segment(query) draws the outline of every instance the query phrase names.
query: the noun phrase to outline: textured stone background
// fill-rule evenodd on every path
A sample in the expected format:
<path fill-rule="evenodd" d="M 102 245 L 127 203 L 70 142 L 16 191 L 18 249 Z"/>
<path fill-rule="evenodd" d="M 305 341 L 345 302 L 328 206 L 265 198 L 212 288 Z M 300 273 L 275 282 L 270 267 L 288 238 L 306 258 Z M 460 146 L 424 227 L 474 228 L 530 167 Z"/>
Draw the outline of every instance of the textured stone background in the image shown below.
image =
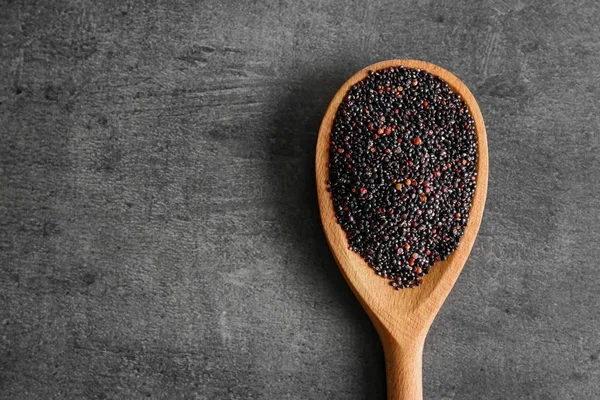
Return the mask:
<path fill-rule="evenodd" d="M 473 89 L 488 126 L 491 170 L 488 202 L 480 234 L 465 270 L 431 330 L 424 355 L 424 390 L 426 399 L 600 399 L 600 270 L 598 266 L 600 229 L 600 3 L 593 1 L 332 1 L 182 2 L 154 1 L 79 1 L 1 1 L 0 25 L 0 399 L 385 399 L 383 354 L 375 332 L 337 270 L 321 233 L 314 189 L 313 153 L 320 117 L 337 88 L 355 71 L 376 61 L 398 57 L 429 60 L 454 72 Z"/>

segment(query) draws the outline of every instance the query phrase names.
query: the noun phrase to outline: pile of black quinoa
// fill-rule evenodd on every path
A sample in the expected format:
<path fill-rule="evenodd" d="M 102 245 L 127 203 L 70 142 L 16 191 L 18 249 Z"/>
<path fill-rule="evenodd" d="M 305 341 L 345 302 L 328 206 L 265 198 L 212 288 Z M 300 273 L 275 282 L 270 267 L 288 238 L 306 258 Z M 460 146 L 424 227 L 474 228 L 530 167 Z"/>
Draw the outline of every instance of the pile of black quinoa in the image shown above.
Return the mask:
<path fill-rule="evenodd" d="M 392 281 L 391 285 L 397 289 L 419 286 L 436 260 L 443 260 L 455 250 L 464 232 L 476 184 L 477 142 L 472 116 L 463 100 L 442 80 L 422 70 L 398 67 L 369 72 L 367 77 L 351 88 L 337 110 L 330 138 L 329 185 L 338 222 L 347 234 L 350 248 L 364 258 L 377 274 Z"/>

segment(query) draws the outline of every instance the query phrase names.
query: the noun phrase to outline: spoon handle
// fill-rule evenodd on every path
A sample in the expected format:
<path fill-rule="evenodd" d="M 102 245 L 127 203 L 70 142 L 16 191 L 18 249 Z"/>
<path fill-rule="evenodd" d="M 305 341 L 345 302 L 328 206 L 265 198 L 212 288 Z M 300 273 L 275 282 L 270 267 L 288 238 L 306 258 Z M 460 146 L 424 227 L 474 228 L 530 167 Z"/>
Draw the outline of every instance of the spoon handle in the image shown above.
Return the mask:
<path fill-rule="evenodd" d="M 400 345 L 393 337 L 389 336 L 382 339 L 384 349 L 386 368 L 388 400 L 423 400 L 422 385 L 422 359 L 424 340 L 413 341 Z"/>

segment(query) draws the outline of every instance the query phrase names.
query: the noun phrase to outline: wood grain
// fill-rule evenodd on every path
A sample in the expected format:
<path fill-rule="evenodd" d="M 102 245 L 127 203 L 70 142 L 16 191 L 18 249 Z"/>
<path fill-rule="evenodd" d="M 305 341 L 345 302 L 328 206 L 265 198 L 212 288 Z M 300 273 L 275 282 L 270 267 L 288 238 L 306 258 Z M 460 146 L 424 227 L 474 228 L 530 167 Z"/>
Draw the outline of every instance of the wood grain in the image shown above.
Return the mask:
<path fill-rule="evenodd" d="M 455 76 L 441 67 L 425 62 L 413 60 L 388 60 L 368 66 L 355 74 L 339 89 L 328 107 L 319 130 L 316 152 L 316 175 L 318 198 L 323 228 L 335 259 L 343 275 L 377 329 L 384 348 L 386 363 L 388 391 L 388 399 L 422 400 L 422 356 L 424 341 L 430 326 L 461 272 L 473 245 L 481 222 L 487 191 L 488 169 L 488 152 L 485 126 L 478 104 L 469 89 Z M 331 195 L 327 190 L 329 155 L 329 139 L 336 111 L 344 96 L 352 86 L 367 76 L 369 70 L 385 69 L 392 66 L 401 66 L 424 70 L 442 79 L 456 92 L 462 96 L 472 115 L 478 140 L 477 184 L 467 226 L 458 248 L 444 261 L 436 263 L 429 274 L 424 277 L 424 284 L 418 288 L 393 291 L 387 280 L 376 275 L 370 266 L 357 254 L 349 250 L 346 234 L 336 220 Z"/>

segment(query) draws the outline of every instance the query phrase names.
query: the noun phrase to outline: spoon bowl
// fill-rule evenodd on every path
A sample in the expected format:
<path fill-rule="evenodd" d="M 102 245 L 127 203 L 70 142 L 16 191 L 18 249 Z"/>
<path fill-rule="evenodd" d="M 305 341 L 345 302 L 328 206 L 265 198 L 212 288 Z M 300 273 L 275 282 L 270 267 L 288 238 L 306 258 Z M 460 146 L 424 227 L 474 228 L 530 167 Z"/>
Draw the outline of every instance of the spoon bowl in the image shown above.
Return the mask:
<path fill-rule="evenodd" d="M 487 190 L 488 170 L 488 156 L 486 132 L 480 109 L 474 97 L 465 84 L 448 71 L 433 64 L 421 61 L 400 59 L 385 61 L 368 66 L 355 74 L 338 90 L 328 107 L 319 130 L 316 152 L 316 177 L 318 198 L 322 223 L 329 245 L 342 274 L 374 324 L 382 342 L 385 354 L 388 400 L 422 400 L 422 354 L 425 338 L 434 319 L 461 272 L 474 243 L 481 222 Z M 423 70 L 445 81 L 454 92 L 460 95 L 471 113 L 478 142 L 477 183 L 470 211 L 470 216 L 459 245 L 446 260 L 436 262 L 424 279 L 423 284 L 417 288 L 394 291 L 388 280 L 378 276 L 362 257 L 350 250 L 346 234 L 336 220 L 331 193 L 326 190 L 329 173 L 329 139 L 337 109 L 351 87 L 368 76 L 368 71 L 399 66 Z"/>

